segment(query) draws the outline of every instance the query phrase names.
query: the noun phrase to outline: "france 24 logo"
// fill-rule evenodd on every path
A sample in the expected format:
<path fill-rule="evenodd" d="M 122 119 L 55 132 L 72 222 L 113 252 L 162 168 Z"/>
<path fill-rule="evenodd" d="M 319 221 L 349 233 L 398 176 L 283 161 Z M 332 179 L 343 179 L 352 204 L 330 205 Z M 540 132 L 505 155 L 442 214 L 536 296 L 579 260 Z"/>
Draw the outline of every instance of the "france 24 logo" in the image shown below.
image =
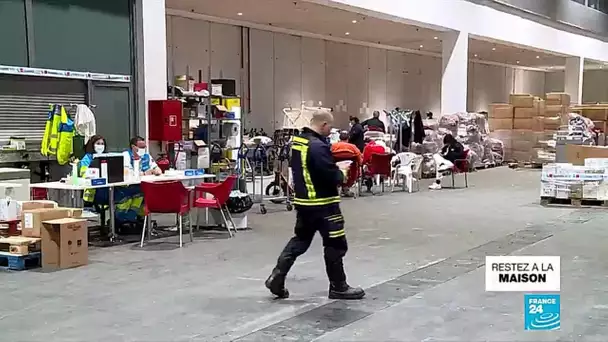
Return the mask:
<path fill-rule="evenodd" d="M 526 294 L 524 297 L 524 310 L 525 330 L 559 330 L 561 325 L 560 302 L 560 294 Z"/>

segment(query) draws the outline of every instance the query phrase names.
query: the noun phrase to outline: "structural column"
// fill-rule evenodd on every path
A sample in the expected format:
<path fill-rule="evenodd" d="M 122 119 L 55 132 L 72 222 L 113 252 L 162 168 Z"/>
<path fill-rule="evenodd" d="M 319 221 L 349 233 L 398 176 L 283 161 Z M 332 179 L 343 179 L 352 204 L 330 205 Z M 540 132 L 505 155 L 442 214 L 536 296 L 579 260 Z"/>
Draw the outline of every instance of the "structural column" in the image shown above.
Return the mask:
<path fill-rule="evenodd" d="M 442 68 L 441 91 L 441 114 L 450 114 L 458 112 L 466 112 L 467 108 L 468 66 L 468 33 L 464 32 L 447 32 L 443 35 L 442 46 Z"/>
<path fill-rule="evenodd" d="M 584 58 L 580 57 L 568 57 L 565 64 L 564 91 L 570 95 L 572 104 L 581 104 L 582 102 L 583 83 L 584 65 Z"/>
<path fill-rule="evenodd" d="M 148 101 L 151 100 L 167 99 L 167 67 L 166 18 L 165 0 L 136 0 L 135 18 L 137 68 L 136 73 L 138 110 L 137 131 L 147 139 L 148 135 Z"/>

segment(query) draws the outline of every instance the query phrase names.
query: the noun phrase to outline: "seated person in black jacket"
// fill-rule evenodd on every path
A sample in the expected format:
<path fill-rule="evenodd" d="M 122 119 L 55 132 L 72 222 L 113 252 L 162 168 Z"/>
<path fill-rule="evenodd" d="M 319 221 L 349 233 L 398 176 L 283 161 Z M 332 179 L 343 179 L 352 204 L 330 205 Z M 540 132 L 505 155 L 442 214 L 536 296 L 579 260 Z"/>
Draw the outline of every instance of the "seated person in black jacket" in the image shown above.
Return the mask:
<path fill-rule="evenodd" d="M 369 119 L 364 121 L 362 124 L 363 128 L 372 131 L 380 131 L 384 133 L 386 133 L 386 131 L 384 123 L 379 119 L 380 113 L 379 111 L 374 111 L 373 113 L 373 117 Z"/>
<path fill-rule="evenodd" d="M 439 154 L 434 154 L 433 157 L 436 167 L 436 181 L 429 188 L 433 190 L 437 190 L 441 189 L 441 180 L 444 172 L 452 170 L 454 166 L 454 161 L 465 158 L 465 153 L 464 146 L 455 139 L 451 134 L 446 134 L 443 140 L 444 145 Z"/>

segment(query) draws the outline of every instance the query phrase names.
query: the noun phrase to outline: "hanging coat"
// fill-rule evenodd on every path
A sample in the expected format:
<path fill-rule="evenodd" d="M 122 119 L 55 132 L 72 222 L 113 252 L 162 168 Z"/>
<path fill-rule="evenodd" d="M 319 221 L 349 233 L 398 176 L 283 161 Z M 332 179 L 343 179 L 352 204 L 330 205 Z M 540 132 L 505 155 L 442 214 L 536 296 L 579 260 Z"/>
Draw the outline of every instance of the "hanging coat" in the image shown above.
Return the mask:
<path fill-rule="evenodd" d="M 413 140 L 415 143 L 422 144 L 425 137 L 424 127 L 420 111 L 416 111 L 414 115 L 413 124 L 413 132 L 414 136 Z"/>

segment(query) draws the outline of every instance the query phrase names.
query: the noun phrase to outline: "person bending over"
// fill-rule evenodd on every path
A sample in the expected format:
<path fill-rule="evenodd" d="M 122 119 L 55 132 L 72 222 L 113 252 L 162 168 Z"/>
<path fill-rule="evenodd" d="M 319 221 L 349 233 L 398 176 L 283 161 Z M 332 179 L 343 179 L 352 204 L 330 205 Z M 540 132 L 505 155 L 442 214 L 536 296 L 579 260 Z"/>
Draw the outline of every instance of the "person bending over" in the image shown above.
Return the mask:
<path fill-rule="evenodd" d="M 381 131 L 382 133 L 386 133 L 386 129 L 384 123 L 380 120 L 379 115 L 380 117 L 380 112 L 378 111 L 374 111 L 373 113 L 373 117 L 364 121 L 361 125 L 364 127 L 362 128 L 372 131 Z"/>
<path fill-rule="evenodd" d="M 347 196 L 352 196 L 349 190 L 355 183 L 359 176 L 359 171 L 361 167 L 363 159 L 362 154 L 356 146 L 348 142 L 349 137 L 348 132 L 342 131 L 339 137 L 340 141 L 331 145 L 331 152 L 336 162 L 347 161 L 352 161 L 352 163 L 348 169 L 348 174 L 346 182 L 342 186 L 342 195 Z"/>
<path fill-rule="evenodd" d="M 429 188 L 433 190 L 437 190 L 441 189 L 441 180 L 445 172 L 453 169 L 455 160 L 465 159 L 464 146 L 455 139 L 450 133 L 444 136 L 443 142 L 444 144 L 440 153 L 432 155 L 436 166 L 436 181 Z"/>

